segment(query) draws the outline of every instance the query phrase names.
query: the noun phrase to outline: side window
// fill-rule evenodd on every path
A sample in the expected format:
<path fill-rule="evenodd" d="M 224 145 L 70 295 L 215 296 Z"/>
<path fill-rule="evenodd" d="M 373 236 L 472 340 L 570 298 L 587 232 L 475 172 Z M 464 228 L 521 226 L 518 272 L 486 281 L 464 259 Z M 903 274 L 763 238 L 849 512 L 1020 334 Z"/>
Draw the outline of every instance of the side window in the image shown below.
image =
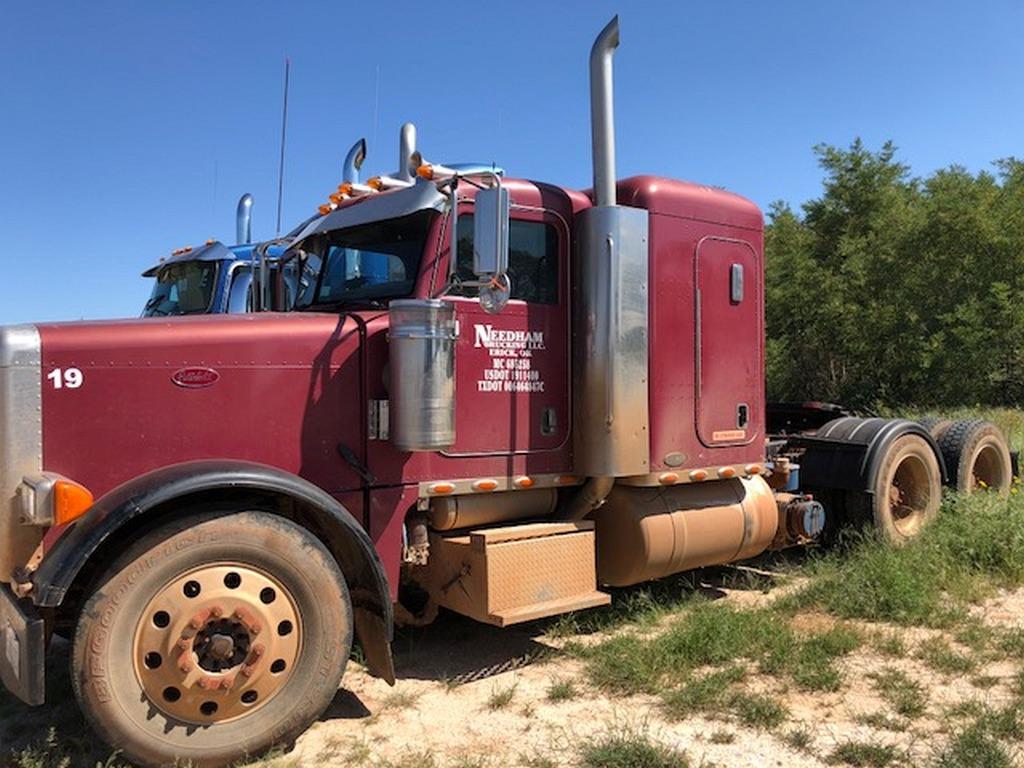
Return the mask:
<path fill-rule="evenodd" d="M 533 303 L 554 304 L 558 302 L 558 236 L 554 226 L 545 222 L 516 220 L 510 220 L 509 242 L 509 275 L 512 285 L 511 298 Z M 458 247 L 456 273 L 459 279 L 471 281 L 475 279 L 472 267 L 473 216 L 469 214 L 459 215 L 457 227 Z M 452 291 L 454 295 L 477 296 L 477 288 L 463 287 Z"/>

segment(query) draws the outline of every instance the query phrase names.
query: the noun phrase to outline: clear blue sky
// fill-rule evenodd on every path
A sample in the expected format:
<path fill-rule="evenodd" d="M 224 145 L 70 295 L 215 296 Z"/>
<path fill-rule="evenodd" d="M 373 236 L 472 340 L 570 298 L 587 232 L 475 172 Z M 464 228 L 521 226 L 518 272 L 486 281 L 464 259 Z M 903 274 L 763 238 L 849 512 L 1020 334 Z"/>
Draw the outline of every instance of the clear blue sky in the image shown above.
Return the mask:
<path fill-rule="evenodd" d="M 26 3 L 0 0 L 0 218 L 5 270 L 0 287 L 0 322 L 137 315 L 150 287 L 138 273 L 173 248 L 213 237 L 233 241 L 235 204 L 242 191 L 255 194 L 255 236 L 273 236 L 284 56 L 293 60 L 283 223 L 286 229 L 311 213 L 339 181 L 343 153 L 359 135 L 371 142 L 365 173 L 393 170 L 400 123 L 415 121 L 425 156 L 444 161 L 496 161 L 512 175 L 583 187 L 591 183 L 586 60 L 592 39 L 615 11 L 621 16 L 622 42 L 615 61 L 619 176 L 649 172 L 723 186 L 765 205 L 779 198 L 798 204 L 820 191 L 820 175 L 810 149 L 817 142 L 846 144 L 859 134 L 873 148 L 890 137 L 918 175 L 955 162 L 980 171 L 996 158 L 1024 154 L 1024 8 L 1020 0 L 996 2 L 607 2 L 324 2 Z"/>

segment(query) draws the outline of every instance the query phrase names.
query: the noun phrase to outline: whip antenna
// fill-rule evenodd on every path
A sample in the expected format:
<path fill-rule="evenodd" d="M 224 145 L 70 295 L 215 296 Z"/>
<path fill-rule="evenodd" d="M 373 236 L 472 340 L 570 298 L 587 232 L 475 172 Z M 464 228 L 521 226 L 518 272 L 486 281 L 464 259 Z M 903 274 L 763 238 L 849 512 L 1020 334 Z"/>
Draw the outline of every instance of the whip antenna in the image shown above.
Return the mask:
<path fill-rule="evenodd" d="M 280 156 L 277 209 L 276 236 L 280 236 L 283 195 L 283 184 L 285 164 L 285 150 L 289 87 L 290 69 L 290 59 L 286 56 L 285 61 L 284 94 L 283 102 Z"/>

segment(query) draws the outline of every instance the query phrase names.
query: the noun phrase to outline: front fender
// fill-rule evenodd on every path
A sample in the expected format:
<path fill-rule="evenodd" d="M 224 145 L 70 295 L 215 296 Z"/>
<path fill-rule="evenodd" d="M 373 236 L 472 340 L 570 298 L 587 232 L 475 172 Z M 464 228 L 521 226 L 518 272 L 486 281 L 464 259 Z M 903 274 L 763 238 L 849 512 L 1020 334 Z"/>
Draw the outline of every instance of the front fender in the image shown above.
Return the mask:
<path fill-rule="evenodd" d="M 391 682 L 395 680 L 390 648 L 393 631 L 393 610 L 388 582 L 376 549 L 365 530 L 340 503 L 317 486 L 297 476 L 274 467 L 251 462 L 228 460 L 199 460 L 164 467 L 133 479 L 106 493 L 58 539 L 32 576 L 32 599 L 41 608 L 58 608 L 88 567 L 103 568 L 113 547 L 122 548 L 136 533 L 187 498 L 229 498 L 234 495 L 273 501 L 274 512 L 294 519 L 320 538 L 338 561 L 351 591 L 356 635 L 365 652 L 370 670 Z"/>

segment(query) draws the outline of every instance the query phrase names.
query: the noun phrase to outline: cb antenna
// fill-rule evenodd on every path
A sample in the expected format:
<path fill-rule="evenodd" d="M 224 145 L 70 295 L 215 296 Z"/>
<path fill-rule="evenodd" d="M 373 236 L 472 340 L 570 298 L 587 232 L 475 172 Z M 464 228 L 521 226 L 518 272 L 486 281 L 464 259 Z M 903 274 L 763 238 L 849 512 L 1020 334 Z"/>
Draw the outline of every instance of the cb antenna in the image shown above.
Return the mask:
<path fill-rule="evenodd" d="M 281 136 L 277 206 L 276 237 L 280 237 L 283 196 L 283 186 L 285 163 L 286 132 L 289 90 L 290 68 L 290 58 L 286 57 L 285 62 L 284 89 Z"/>

